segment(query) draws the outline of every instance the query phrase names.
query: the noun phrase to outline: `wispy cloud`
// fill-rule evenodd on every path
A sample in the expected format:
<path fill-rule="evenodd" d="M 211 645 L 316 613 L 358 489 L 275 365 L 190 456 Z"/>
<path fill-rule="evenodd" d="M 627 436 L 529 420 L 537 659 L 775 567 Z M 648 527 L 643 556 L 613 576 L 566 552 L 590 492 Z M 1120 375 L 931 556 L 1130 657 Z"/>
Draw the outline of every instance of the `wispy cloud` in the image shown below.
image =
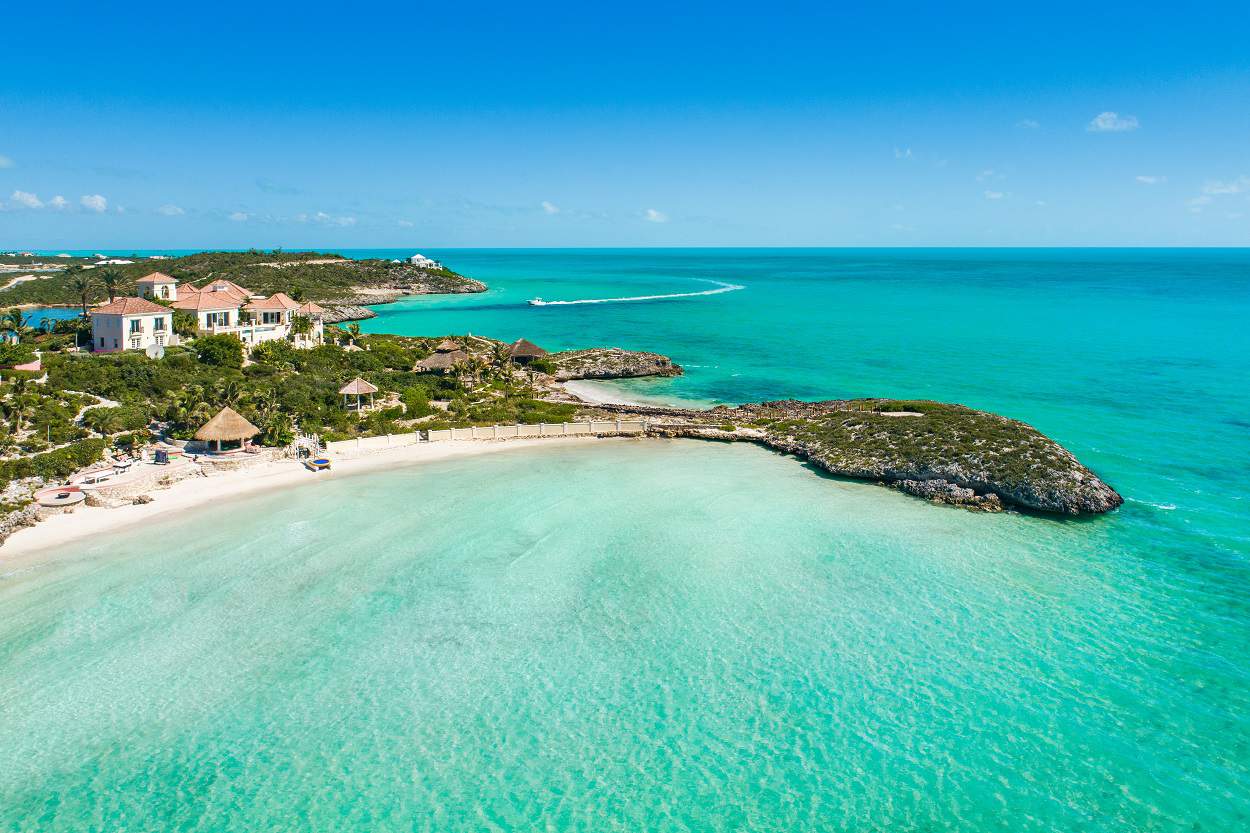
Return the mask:
<path fill-rule="evenodd" d="M 1212 197 L 1204 194 L 1193 198 L 1187 201 L 1187 208 L 1192 213 L 1201 213 L 1205 206 L 1209 205 L 1212 201 Z"/>
<path fill-rule="evenodd" d="M 560 213 L 560 208 L 551 202 L 545 200 L 541 202 L 541 207 L 544 212 L 549 215 L 552 215 Z"/>
<path fill-rule="evenodd" d="M 1223 195 L 1238 194 L 1250 189 L 1250 176 L 1244 175 L 1232 180 L 1212 180 L 1205 183 L 1202 189 L 1203 194 L 1210 195 Z"/>
<path fill-rule="evenodd" d="M 235 222 L 244 222 L 248 220 L 250 216 L 248 213 L 241 211 L 236 211 L 228 214 L 228 219 Z"/>
<path fill-rule="evenodd" d="M 10 168 L 14 167 L 14 162 L 12 158 L 0 154 L 0 169 Z"/>
<path fill-rule="evenodd" d="M 295 218 L 297 222 L 306 223 L 313 223 L 321 225 L 345 227 L 354 226 L 357 222 L 357 218 L 349 215 L 331 215 L 323 211 L 319 211 L 312 214 L 304 213 L 298 214 Z"/>
<path fill-rule="evenodd" d="M 34 209 L 39 209 L 44 207 L 44 203 L 40 200 L 36 194 L 19 190 L 15 190 L 11 196 L 11 200 L 18 205 L 25 208 Z"/>
<path fill-rule="evenodd" d="M 647 208 L 644 214 L 644 219 L 649 222 L 656 223 L 667 223 L 669 219 L 668 215 L 665 213 L 652 208 Z"/>
<path fill-rule="evenodd" d="M 984 182 L 992 180 L 1001 180 L 1006 178 L 1005 175 L 993 169 L 985 169 L 976 174 L 976 182 Z"/>
<path fill-rule="evenodd" d="M 1016 123 L 1016 127 L 1023 129 L 1027 129 L 1031 130 L 1040 128 L 1040 124 L 1037 120 L 1026 118 L 1027 119 L 1022 119 Z"/>
<path fill-rule="evenodd" d="M 401 219 L 397 221 L 397 225 L 402 228 L 411 228 L 415 225 L 412 221 Z"/>
<path fill-rule="evenodd" d="M 156 213 L 170 217 L 181 216 L 185 214 L 185 210 L 178 206 L 173 204 L 165 204 L 156 209 Z"/>
<path fill-rule="evenodd" d="M 1167 176 L 1147 175 L 1139 175 L 1134 178 L 1139 183 L 1149 185 L 1154 185 L 1163 183 L 1167 181 Z"/>
<path fill-rule="evenodd" d="M 106 211 L 108 207 L 108 200 L 102 195 L 96 194 L 94 195 L 85 195 L 80 198 L 80 204 L 86 210 L 98 213 L 102 213 Z"/>
<path fill-rule="evenodd" d="M 894 159 L 907 159 L 909 160 L 913 158 L 913 150 L 909 147 L 901 149 L 899 148 L 894 148 Z"/>
<path fill-rule="evenodd" d="M 1123 132 L 1135 130 L 1140 126 L 1137 117 L 1132 115 L 1120 116 L 1116 111 L 1104 111 L 1093 118 L 1088 124 L 1086 128 L 1088 132 Z"/>
<path fill-rule="evenodd" d="M 1006 195 L 1004 192 L 991 190 L 987 190 L 983 192 L 986 200 L 1002 200 Z"/>
<path fill-rule="evenodd" d="M 48 205 L 53 208 L 59 210 L 65 209 L 69 204 L 67 200 L 61 195 L 56 195 L 49 201 Z"/>

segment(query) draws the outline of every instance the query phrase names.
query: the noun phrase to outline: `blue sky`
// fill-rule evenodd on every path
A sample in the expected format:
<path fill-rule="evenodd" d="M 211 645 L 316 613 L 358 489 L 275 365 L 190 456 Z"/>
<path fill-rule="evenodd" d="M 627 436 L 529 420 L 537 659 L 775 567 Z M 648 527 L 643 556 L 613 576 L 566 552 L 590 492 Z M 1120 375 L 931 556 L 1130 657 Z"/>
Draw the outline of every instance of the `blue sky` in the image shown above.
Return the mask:
<path fill-rule="evenodd" d="M 1008 4 L 771 4 L 409 3 L 400 5 L 134 4 L 19 4 L 5 13 L 6 43 L 0 80 L 0 248 L 371 247 L 764 244 L 1250 244 L 1250 4 L 1057 3 L 1022 12 Z"/>

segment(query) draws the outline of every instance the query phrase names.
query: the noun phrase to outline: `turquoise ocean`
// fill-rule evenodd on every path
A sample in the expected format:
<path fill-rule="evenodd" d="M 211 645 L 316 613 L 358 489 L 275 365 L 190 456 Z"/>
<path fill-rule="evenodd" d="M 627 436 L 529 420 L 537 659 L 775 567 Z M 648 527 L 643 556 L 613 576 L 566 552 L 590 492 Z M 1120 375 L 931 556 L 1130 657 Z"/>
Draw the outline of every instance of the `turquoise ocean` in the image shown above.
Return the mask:
<path fill-rule="evenodd" d="M 704 404 L 880 395 L 950 400 L 1024 419 L 1063 443 L 1128 499 L 1117 513 L 1085 520 L 965 513 L 819 473 L 762 449 L 678 441 L 626 441 L 520 450 L 354 477 L 223 504 L 9 566 L 0 547 L 0 830 L 469 830 L 1242 831 L 1250 822 L 1250 250 L 1007 249 L 421 250 L 492 287 L 482 295 L 412 299 L 379 308 L 365 331 L 527 338 L 549 349 L 610 345 L 665 352 L 687 368 L 682 378 L 611 384 L 624 398 Z M 403 257 L 416 250 L 347 251 L 348 256 Z M 601 303 L 527 305 L 530 298 Z"/>

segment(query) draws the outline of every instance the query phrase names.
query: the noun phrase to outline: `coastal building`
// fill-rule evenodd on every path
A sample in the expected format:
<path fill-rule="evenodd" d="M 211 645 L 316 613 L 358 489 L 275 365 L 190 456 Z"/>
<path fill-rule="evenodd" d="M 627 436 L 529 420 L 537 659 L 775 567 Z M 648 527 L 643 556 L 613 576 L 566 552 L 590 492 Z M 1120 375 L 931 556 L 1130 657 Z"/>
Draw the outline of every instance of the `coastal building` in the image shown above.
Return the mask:
<path fill-rule="evenodd" d="M 375 394 L 379 391 L 377 387 L 359 377 L 357 377 L 339 389 L 339 393 L 343 395 L 344 408 L 358 411 L 362 410 L 362 396 L 368 395 L 369 399 L 369 407 L 373 407 Z M 349 400 L 349 396 L 355 396 L 354 403 Z"/>
<path fill-rule="evenodd" d="M 136 283 L 139 296 L 148 299 L 158 299 L 171 302 L 177 300 L 177 282 L 175 278 L 159 272 L 154 272 L 137 280 Z"/>
<path fill-rule="evenodd" d="M 90 316 L 92 331 L 92 349 L 96 352 L 106 352 L 146 349 L 151 346 L 165 346 L 178 343 L 173 330 L 171 309 L 143 298 L 117 298 L 113 302 L 91 309 Z"/>
<path fill-rule="evenodd" d="M 433 354 L 417 362 L 414 367 L 414 372 L 421 373 L 425 372 L 430 373 L 437 372 L 446 373 L 451 372 L 456 365 L 469 358 L 469 353 L 458 344 L 450 339 L 445 339 L 437 345 Z"/>
<path fill-rule="evenodd" d="M 509 358 L 514 362 L 518 364 L 527 364 L 534 360 L 546 356 L 549 352 L 523 338 L 510 345 L 509 351 Z"/>
<path fill-rule="evenodd" d="M 239 443 L 239 448 L 248 440 L 260 433 L 259 429 L 227 405 L 195 433 L 195 439 L 212 444 L 214 450 L 220 453 L 223 449 L 223 443 Z"/>
<path fill-rule="evenodd" d="M 418 253 L 411 256 L 408 260 L 408 264 L 422 268 L 438 269 L 442 267 L 441 263 Z"/>

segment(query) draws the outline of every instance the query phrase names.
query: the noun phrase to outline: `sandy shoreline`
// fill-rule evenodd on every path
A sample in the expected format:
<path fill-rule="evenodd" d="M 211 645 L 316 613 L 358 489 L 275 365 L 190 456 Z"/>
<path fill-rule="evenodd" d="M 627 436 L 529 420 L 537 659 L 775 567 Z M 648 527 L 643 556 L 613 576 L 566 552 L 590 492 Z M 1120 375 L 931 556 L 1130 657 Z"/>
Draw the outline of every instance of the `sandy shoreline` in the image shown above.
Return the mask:
<path fill-rule="evenodd" d="M 306 486 L 357 474 L 398 468 L 451 458 L 542 446 L 565 447 L 572 443 L 615 442 L 625 438 L 601 438 L 582 436 L 500 440 L 454 440 L 395 447 L 355 457 L 335 457 L 332 471 L 314 474 L 294 460 L 264 462 L 245 469 L 203 477 L 192 477 L 151 493 L 152 503 L 111 508 L 81 506 L 71 513 L 54 515 L 30 527 L 15 531 L 0 547 L 0 567 L 7 567 L 79 541 L 131 527 L 175 512 L 201 510 L 215 502 L 287 488 Z"/>

